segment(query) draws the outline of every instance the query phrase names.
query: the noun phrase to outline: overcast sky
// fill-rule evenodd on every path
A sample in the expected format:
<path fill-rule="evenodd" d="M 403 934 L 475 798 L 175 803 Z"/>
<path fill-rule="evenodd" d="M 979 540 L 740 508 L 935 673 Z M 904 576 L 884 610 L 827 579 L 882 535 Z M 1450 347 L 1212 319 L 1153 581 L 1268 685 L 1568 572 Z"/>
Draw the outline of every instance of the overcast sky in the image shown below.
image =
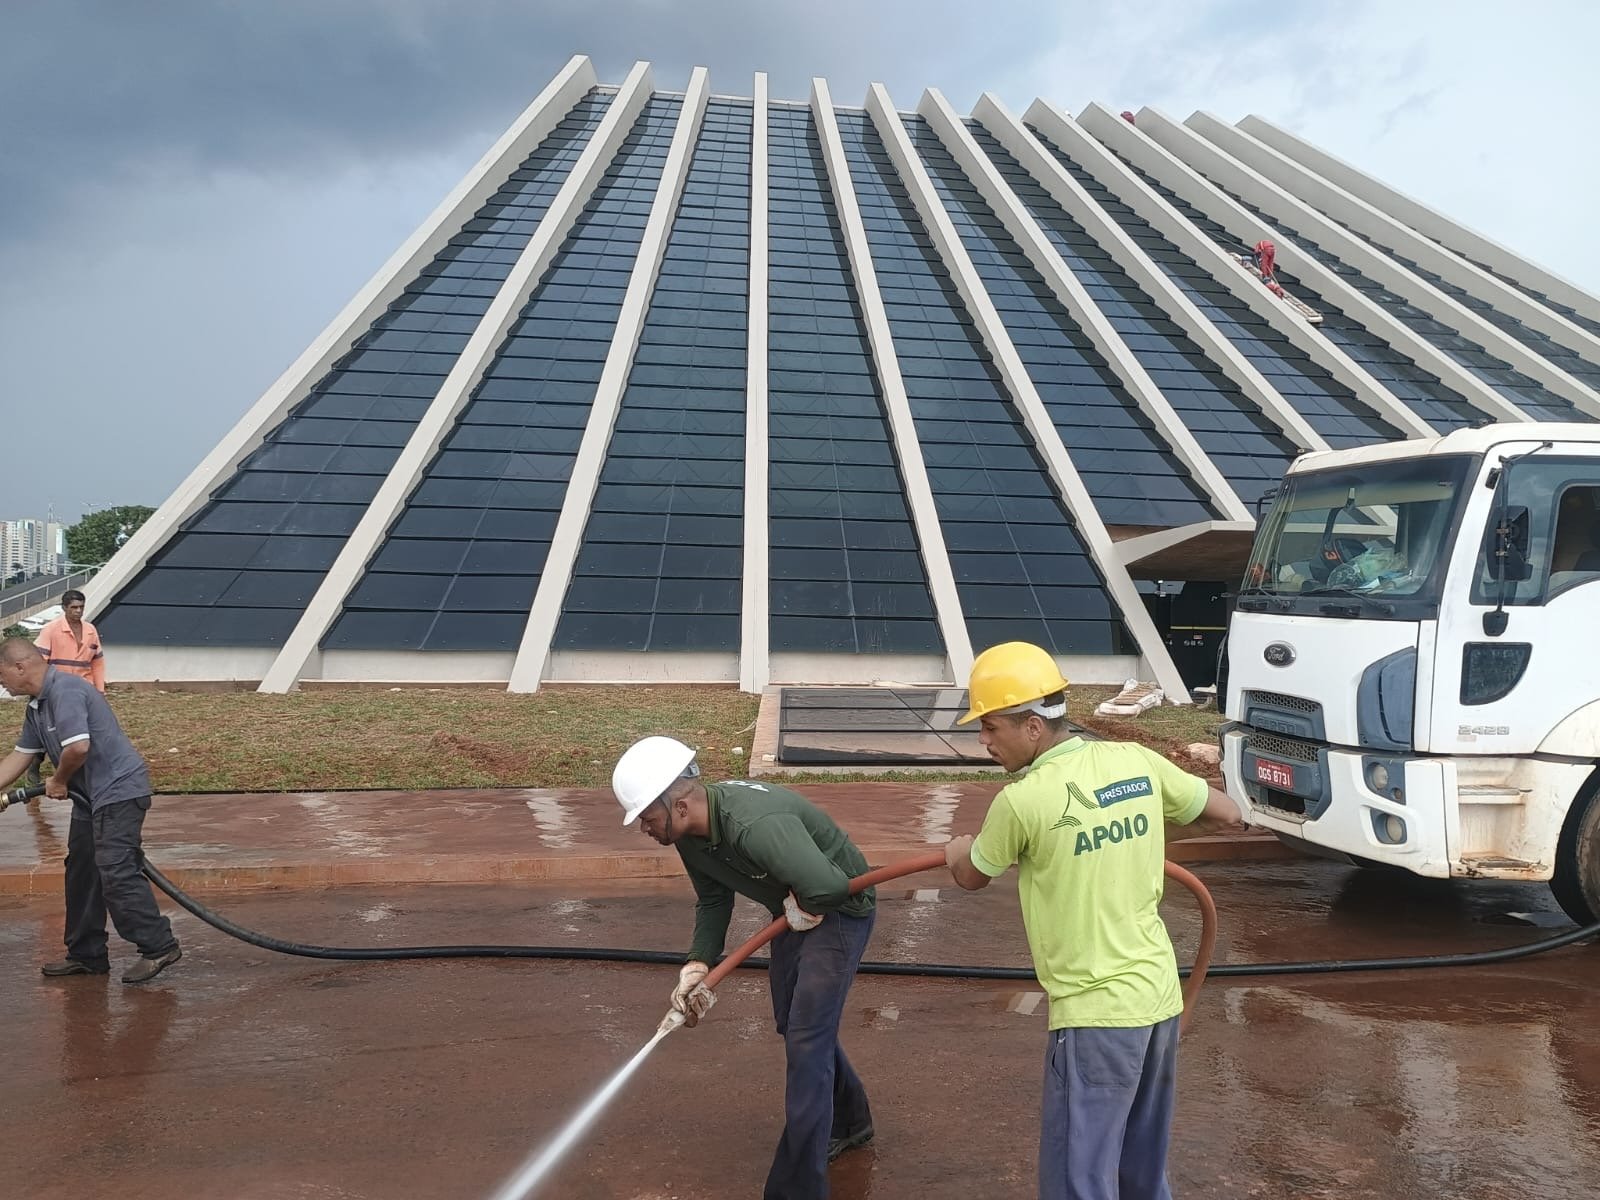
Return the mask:
<path fill-rule="evenodd" d="M 1587 130 L 1599 103 L 1600 4 L 1546 2 L 1152 0 L 1122 5 L 1072 0 L 763 3 L 755 0 L 7 0 L 0 8 L 0 402 L 10 468 L 0 475 L 0 519 L 129 503 L 158 505 L 413 229 L 574 52 L 591 54 L 604 82 L 618 83 L 634 59 L 652 60 L 658 86 L 681 88 L 693 65 L 709 66 L 714 90 L 747 94 L 752 72 L 767 70 L 774 96 L 804 98 L 811 75 L 828 76 L 836 102 L 859 104 L 870 81 L 883 81 L 903 109 L 935 85 L 965 112 L 988 89 L 1018 112 L 1040 94 L 1075 113 L 1092 99 L 1119 109 L 1153 105 L 1181 119 L 1202 108 L 1231 121 L 1258 112 L 1590 289 L 1600 291 L 1600 243 L 1593 231 L 1597 166 Z"/>

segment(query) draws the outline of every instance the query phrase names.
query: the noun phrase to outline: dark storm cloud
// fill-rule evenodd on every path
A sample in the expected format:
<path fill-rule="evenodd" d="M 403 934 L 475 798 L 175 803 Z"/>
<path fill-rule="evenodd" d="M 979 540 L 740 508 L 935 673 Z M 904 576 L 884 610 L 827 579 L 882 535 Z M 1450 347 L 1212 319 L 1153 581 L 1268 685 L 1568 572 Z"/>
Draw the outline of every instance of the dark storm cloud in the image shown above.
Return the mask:
<path fill-rule="evenodd" d="M 747 92 L 751 71 L 769 70 L 775 95 L 804 96 L 811 74 L 829 75 L 839 102 L 857 103 L 871 77 L 917 89 L 930 83 L 971 90 L 1026 60 L 1053 22 L 1054 5 L 1013 6 L 1001 20 L 963 4 L 812 3 L 783 5 L 712 0 L 685 3 L 396 0 L 153 0 L 143 3 L 56 0 L 5 5 L 0 22 L 0 188 L 10 215 L 3 227 L 10 236 L 37 234 L 60 216 L 80 189 L 127 181 L 174 182 L 215 169 L 271 174 L 313 172 L 340 164 L 412 154 L 474 134 L 496 134 L 574 52 L 590 53 L 604 81 L 617 82 L 637 57 L 655 63 L 657 86 L 680 87 L 692 65 L 709 65 L 718 90 Z"/>
<path fill-rule="evenodd" d="M 981 86 L 1003 88 L 1058 42 L 1064 10 L 1047 0 L 1022 0 L 998 14 L 960 3 L 716 0 L 673 2 L 575 0 L 0 0 L 0 368 L 0 411 L 27 421 L 69 419 L 94 433 L 71 463 L 0 478 L 0 518 L 78 512 L 115 503 L 160 503 L 573 53 L 589 53 L 603 82 L 619 82 L 635 59 L 651 60 L 657 87 L 681 89 L 693 65 L 709 66 L 715 90 L 749 95 L 752 71 L 768 70 L 773 96 L 806 97 L 811 75 L 828 76 L 837 103 L 860 104 L 870 80 L 883 80 L 906 107 L 930 84 L 969 106 Z"/>

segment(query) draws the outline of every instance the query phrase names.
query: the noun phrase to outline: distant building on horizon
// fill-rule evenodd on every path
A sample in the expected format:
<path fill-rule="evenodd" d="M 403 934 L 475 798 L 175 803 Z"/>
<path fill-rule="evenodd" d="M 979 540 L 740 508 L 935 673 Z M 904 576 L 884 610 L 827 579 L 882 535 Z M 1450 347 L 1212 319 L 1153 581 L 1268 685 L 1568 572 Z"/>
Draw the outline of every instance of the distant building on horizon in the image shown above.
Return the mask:
<path fill-rule="evenodd" d="M 1017 116 L 987 95 L 966 115 L 931 90 L 905 110 L 881 86 L 844 105 L 817 79 L 807 100 L 771 98 L 763 74 L 735 94 L 714 93 L 704 70 L 662 86 L 643 62 L 614 85 L 572 60 L 439 207 L 91 583 L 91 606 L 127 680 L 245 680 L 281 692 L 307 681 L 488 682 L 527 692 L 550 682 L 798 683 L 964 682 L 974 651 L 1013 638 L 1046 645 L 1075 682 L 1156 679 L 1176 695 L 1204 668 L 1175 661 L 1179 640 L 1219 624 L 1219 592 L 1241 576 L 1259 502 L 1299 452 L 1434 436 L 1475 422 L 1600 420 L 1600 299 L 1267 122 L 1088 107 L 1074 117 L 1042 99 Z"/>
<path fill-rule="evenodd" d="M 0 521 L 0 576 L 7 580 L 18 574 L 26 576 L 57 574 L 68 562 L 65 540 L 65 524 L 47 519 L 22 518 Z"/>

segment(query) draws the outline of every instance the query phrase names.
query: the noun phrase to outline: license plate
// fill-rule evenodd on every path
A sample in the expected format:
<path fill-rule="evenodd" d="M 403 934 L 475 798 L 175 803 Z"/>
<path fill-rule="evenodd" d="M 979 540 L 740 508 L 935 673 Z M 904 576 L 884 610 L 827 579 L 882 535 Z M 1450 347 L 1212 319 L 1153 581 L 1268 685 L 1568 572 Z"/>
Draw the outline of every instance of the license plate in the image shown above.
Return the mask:
<path fill-rule="evenodd" d="M 1294 788 L 1294 770 L 1292 766 L 1257 757 L 1255 767 L 1256 781 L 1278 788 L 1288 790 Z"/>

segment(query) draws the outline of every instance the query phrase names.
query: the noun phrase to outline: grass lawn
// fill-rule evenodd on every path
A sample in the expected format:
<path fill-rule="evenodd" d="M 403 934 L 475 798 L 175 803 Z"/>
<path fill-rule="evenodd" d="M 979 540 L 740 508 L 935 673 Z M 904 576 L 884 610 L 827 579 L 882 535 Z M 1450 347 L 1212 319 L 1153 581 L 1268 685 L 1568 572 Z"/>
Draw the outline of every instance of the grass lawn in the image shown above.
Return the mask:
<path fill-rule="evenodd" d="M 634 739 L 652 733 L 670 733 L 700 748 L 702 767 L 712 779 L 745 776 L 760 699 L 729 688 L 677 686 L 552 687 L 530 696 L 476 688 L 316 690 L 290 695 L 112 690 L 111 701 L 124 727 L 150 763 L 158 792 L 591 786 L 607 786 L 615 759 Z M 1081 687 L 1071 691 L 1069 716 L 1106 737 L 1141 741 L 1170 755 L 1189 742 L 1212 740 L 1218 714 L 1171 706 L 1153 710 L 1136 720 L 1110 721 L 1089 717 L 1095 704 L 1116 689 Z M 935 776 L 898 773 L 783 776 L 797 780 L 971 779 L 982 775 L 970 770 Z M 20 726 L 20 707 L 0 702 L 0 721 L 9 714 Z"/>

